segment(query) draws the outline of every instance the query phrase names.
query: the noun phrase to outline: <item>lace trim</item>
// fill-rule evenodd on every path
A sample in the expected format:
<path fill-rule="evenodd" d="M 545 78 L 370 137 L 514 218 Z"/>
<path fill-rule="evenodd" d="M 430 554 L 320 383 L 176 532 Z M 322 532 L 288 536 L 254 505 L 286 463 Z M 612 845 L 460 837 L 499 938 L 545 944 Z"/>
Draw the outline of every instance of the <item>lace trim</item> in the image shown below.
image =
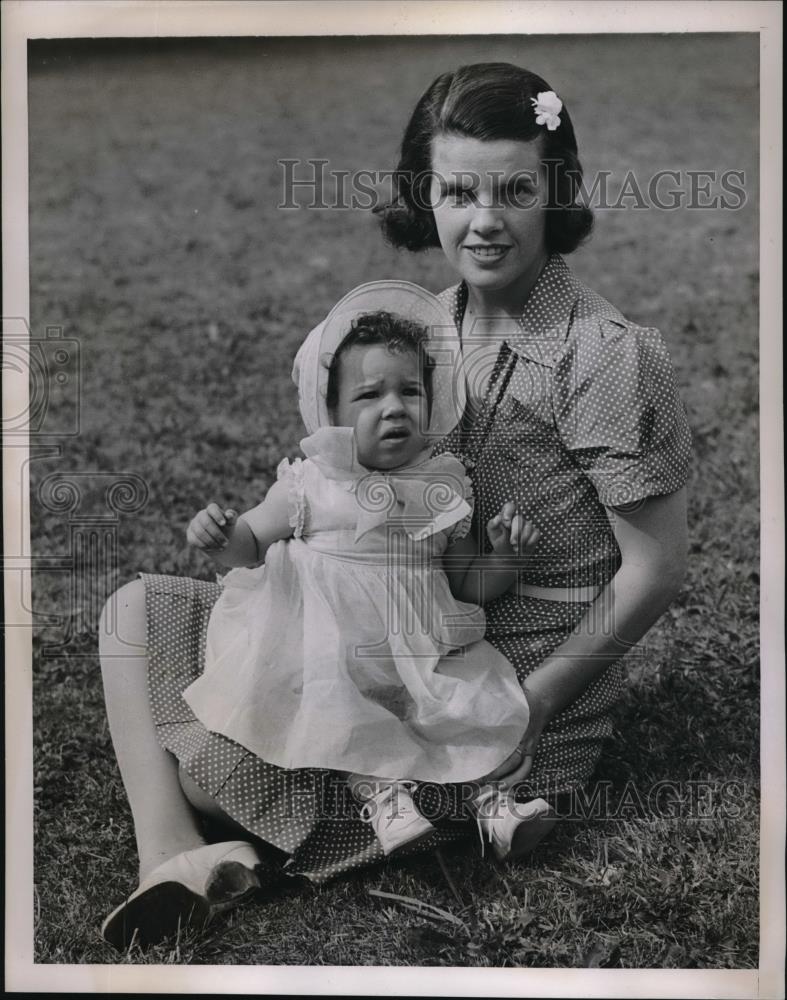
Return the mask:
<path fill-rule="evenodd" d="M 279 464 L 276 471 L 277 480 L 286 479 L 288 491 L 288 518 L 290 526 L 294 528 L 294 537 L 301 537 L 305 531 L 307 509 L 304 486 L 303 460 L 296 457 L 291 464 L 285 457 Z"/>

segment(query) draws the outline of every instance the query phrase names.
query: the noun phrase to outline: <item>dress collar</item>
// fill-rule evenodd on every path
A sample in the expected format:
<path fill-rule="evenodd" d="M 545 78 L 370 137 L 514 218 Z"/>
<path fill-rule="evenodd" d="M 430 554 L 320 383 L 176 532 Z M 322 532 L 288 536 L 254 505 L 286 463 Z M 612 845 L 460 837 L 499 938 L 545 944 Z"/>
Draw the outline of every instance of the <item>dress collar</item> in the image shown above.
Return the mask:
<path fill-rule="evenodd" d="M 582 287 L 574 277 L 560 254 L 555 253 L 549 257 L 530 293 L 518 322 L 518 330 L 507 338 L 509 345 L 518 355 L 550 367 L 554 364 L 569 333 L 572 318 Z M 467 284 L 463 281 L 455 289 L 453 300 L 455 322 L 460 330 L 468 297 Z"/>
<path fill-rule="evenodd" d="M 525 304 L 520 319 L 521 335 L 520 340 L 524 338 L 541 340 L 564 341 L 567 336 L 573 311 L 580 292 L 578 283 L 560 254 L 554 254 L 549 257 L 536 282 Z"/>
<path fill-rule="evenodd" d="M 412 464 L 388 471 L 368 470 L 357 461 L 353 428 L 327 426 L 300 441 L 301 449 L 327 479 L 332 480 L 356 497 L 357 515 L 354 539 L 357 543 L 368 531 L 388 524 L 390 518 L 400 519 L 406 532 L 415 540 L 422 540 L 436 533 L 447 529 L 471 515 L 472 509 L 464 498 L 464 482 L 459 473 L 457 459 L 447 454 L 432 457 L 431 447 L 424 449 Z"/>

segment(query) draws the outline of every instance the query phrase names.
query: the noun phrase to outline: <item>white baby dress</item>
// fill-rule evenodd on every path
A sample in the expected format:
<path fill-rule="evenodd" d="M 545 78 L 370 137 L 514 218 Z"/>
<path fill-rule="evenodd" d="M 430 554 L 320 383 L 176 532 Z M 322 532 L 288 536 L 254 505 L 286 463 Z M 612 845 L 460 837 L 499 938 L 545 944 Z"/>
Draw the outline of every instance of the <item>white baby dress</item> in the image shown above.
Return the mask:
<path fill-rule="evenodd" d="M 385 473 L 367 471 L 353 462 L 352 428 L 322 428 L 300 443 L 308 459 L 281 462 L 277 476 L 287 484 L 293 538 L 272 544 L 261 567 L 228 571 L 208 625 L 205 672 L 183 692 L 186 700 L 202 723 L 247 748 L 262 759 L 285 768 L 326 768 L 392 779 L 406 778 L 445 783 L 476 779 L 491 771 L 513 751 L 527 728 L 529 708 L 510 662 L 484 640 L 485 620 L 481 607 L 454 599 L 439 560 L 451 539 L 468 533 L 471 513 L 469 484 L 462 464 L 448 453 L 432 458 L 427 451 L 415 465 Z"/>

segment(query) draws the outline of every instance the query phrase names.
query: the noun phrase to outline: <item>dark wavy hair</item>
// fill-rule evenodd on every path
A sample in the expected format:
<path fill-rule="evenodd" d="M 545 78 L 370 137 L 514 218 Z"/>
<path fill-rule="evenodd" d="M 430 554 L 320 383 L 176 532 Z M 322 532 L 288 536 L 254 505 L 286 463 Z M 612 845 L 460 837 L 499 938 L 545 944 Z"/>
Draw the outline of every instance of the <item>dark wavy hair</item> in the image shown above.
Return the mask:
<path fill-rule="evenodd" d="M 329 369 L 326 397 L 326 406 L 332 411 L 338 403 L 338 385 L 341 356 L 354 346 L 384 345 L 390 353 L 412 353 L 418 358 L 430 414 L 431 408 L 434 361 L 426 350 L 428 331 L 425 326 L 383 310 L 361 314 L 352 321 L 350 329 L 334 353 Z"/>
<path fill-rule="evenodd" d="M 547 212 L 545 234 L 547 252 L 571 253 L 589 234 L 593 224 L 592 210 L 577 202 L 582 176 L 573 126 L 565 104 L 560 113 L 560 124 L 553 132 L 538 124 L 531 98 L 552 88 L 545 80 L 533 73 L 508 63 L 481 63 L 464 66 L 437 77 L 417 103 L 404 134 L 395 180 L 396 196 L 390 204 L 377 208 L 386 241 L 397 247 L 417 251 L 440 245 L 433 214 L 428 206 L 431 181 L 432 140 L 439 135 L 451 135 L 486 140 L 542 140 L 542 161 L 549 162 Z"/>

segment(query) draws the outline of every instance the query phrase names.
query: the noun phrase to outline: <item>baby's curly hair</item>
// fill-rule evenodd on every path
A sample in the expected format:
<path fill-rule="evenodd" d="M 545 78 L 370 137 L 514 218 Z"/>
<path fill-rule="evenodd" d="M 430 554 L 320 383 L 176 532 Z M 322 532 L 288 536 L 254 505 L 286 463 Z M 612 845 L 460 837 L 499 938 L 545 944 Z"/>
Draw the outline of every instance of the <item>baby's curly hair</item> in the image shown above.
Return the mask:
<path fill-rule="evenodd" d="M 329 410 L 333 410 L 338 402 L 340 364 L 341 356 L 354 346 L 384 345 L 391 353 L 412 353 L 418 358 L 428 404 L 431 409 L 434 361 L 426 350 L 428 331 L 425 326 L 390 312 L 379 310 L 362 314 L 353 320 L 349 331 L 336 349 L 329 368 L 326 401 Z"/>
<path fill-rule="evenodd" d="M 431 160 L 433 139 L 440 135 L 467 137 L 482 140 L 516 140 L 528 142 L 542 138 L 542 161 L 550 163 L 545 239 L 547 252 L 571 253 L 589 235 L 594 222 L 591 208 L 576 202 L 581 188 L 582 173 L 573 126 L 565 104 L 560 113 L 560 125 L 553 131 L 537 124 L 531 99 L 552 88 L 540 77 L 515 65 L 504 63 L 480 63 L 465 66 L 437 77 L 418 102 L 404 133 L 399 162 L 395 176 L 396 196 L 390 204 L 376 208 L 386 240 L 396 247 L 417 251 L 440 245 L 433 214 L 429 204 L 429 189 L 432 179 Z"/>

